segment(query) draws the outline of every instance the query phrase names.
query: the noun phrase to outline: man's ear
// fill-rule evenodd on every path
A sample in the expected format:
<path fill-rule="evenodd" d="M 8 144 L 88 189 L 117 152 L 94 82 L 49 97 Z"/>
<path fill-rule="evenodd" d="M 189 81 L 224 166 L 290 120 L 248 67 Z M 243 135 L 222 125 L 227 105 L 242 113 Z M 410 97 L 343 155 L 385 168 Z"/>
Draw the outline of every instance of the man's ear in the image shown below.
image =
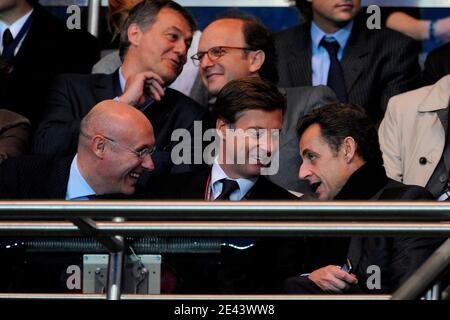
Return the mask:
<path fill-rule="evenodd" d="M 348 163 L 352 162 L 356 155 L 357 148 L 357 144 L 353 137 L 349 136 L 347 137 L 345 137 L 342 144 L 342 151 L 343 151 L 346 162 Z"/>
<path fill-rule="evenodd" d="M 216 130 L 220 139 L 223 140 L 226 134 L 226 131 L 229 127 L 227 123 L 223 119 L 219 118 L 216 121 Z"/>
<path fill-rule="evenodd" d="M 106 149 L 105 150 L 106 141 L 104 137 L 100 135 L 97 135 L 93 136 L 90 142 L 90 147 L 92 151 L 98 158 L 103 159 Z"/>
<path fill-rule="evenodd" d="M 138 24 L 134 23 L 129 26 L 127 32 L 129 44 L 135 46 L 139 46 L 140 40 L 142 36 L 143 33 L 141 29 Z"/>
<path fill-rule="evenodd" d="M 250 65 L 249 70 L 251 73 L 255 73 L 259 71 L 261 68 L 265 60 L 265 54 L 263 50 L 257 50 L 249 53 Z"/>

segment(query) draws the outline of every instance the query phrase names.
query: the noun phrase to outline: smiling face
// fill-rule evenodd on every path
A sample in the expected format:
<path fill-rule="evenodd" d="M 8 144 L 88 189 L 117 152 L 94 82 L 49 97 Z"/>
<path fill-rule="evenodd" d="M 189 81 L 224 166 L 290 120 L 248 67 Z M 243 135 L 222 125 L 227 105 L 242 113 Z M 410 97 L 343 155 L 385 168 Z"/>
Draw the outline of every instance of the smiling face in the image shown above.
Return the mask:
<path fill-rule="evenodd" d="M 102 193 L 117 193 L 130 194 L 134 193 L 137 181 L 144 170 L 154 170 L 154 165 L 150 155 L 140 157 L 132 151 L 139 151 L 145 148 L 150 148 L 154 145 L 155 141 L 152 128 L 148 120 L 142 118 L 133 122 L 133 130 L 114 130 L 110 137 L 115 142 L 105 139 L 105 151 L 101 169 L 104 174 L 103 184 L 108 190 Z"/>
<path fill-rule="evenodd" d="M 158 14 L 155 22 L 147 30 L 142 30 L 135 24 L 129 28 L 135 28 L 136 32 L 129 36 L 130 46 L 135 50 L 137 59 L 132 62 L 140 65 L 140 72 L 148 71 L 152 71 L 158 74 L 164 81 L 166 86 L 174 81 L 181 72 L 186 60 L 186 56 L 192 40 L 192 31 L 188 22 L 181 14 L 174 10 L 169 8 L 162 8 Z"/>
<path fill-rule="evenodd" d="M 200 63 L 200 71 L 203 82 L 211 95 L 216 95 L 229 81 L 255 74 L 258 70 L 253 70 L 251 60 L 254 56 L 248 52 L 241 50 L 229 49 L 231 50 L 224 49 L 226 53 L 215 61 L 211 61 L 207 54 L 204 55 Z M 198 52 L 205 52 L 214 47 L 224 46 L 231 47 L 236 47 L 240 48 L 247 47 L 243 33 L 243 21 L 238 19 L 220 19 L 210 24 L 202 33 L 199 43 Z"/>
<path fill-rule="evenodd" d="M 282 109 L 267 111 L 260 109 L 245 110 L 233 125 L 227 124 L 219 119 L 216 126 L 222 137 L 222 144 L 221 148 L 222 152 L 219 162 L 229 177 L 234 178 L 249 178 L 259 176 L 263 167 L 270 167 L 270 157 L 279 146 L 277 134 L 281 128 L 282 122 Z M 226 132 L 227 129 L 233 131 Z"/>
<path fill-rule="evenodd" d="M 349 22 L 356 16 L 360 9 L 360 0 L 309 0 L 311 3 L 313 15 L 314 22 L 324 31 L 328 33 L 333 33 L 344 26 Z"/>
<path fill-rule="evenodd" d="M 343 148 L 341 148 L 337 151 L 333 150 L 322 136 L 319 124 L 313 124 L 304 131 L 301 137 L 299 147 L 301 156 L 303 161 L 299 171 L 299 178 L 308 181 L 319 200 L 330 200 L 335 197 L 346 183 L 353 172 L 350 168 L 346 160 Z"/>

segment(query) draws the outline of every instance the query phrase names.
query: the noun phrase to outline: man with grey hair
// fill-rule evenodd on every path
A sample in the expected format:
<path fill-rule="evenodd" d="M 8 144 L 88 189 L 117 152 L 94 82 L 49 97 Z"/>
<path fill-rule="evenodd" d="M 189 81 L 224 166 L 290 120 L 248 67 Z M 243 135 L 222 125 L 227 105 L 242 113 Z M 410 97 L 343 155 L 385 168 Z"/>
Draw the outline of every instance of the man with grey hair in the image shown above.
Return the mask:
<path fill-rule="evenodd" d="M 33 147 L 34 153 L 45 154 L 73 154 L 76 149 L 80 119 L 97 103 L 106 99 L 114 99 L 134 106 L 152 121 L 155 129 L 156 143 L 155 162 L 159 163 L 161 168 L 171 169 L 170 151 L 176 143 L 171 141 L 172 132 L 176 129 L 183 128 L 192 132 L 194 121 L 203 119 L 207 113 L 203 107 L 179 92 L 166 87 L 180 74 L 186 59 L 186 55 L 192 39 L 192 33 L 197 27 L 190 13 L 174 1 L 166 0 L 147 0 L 138 4 L 131 10 L 121 34 L 121 48 L 123 63 L 117 71 L 110 75 L 101 74 L 85 75 L 66 75 L 59 78 L 55 83 L 50 93 L 47 103 L 47 112 L 36 134 Z"/>
<path fill-rule="evenodd" d="M 49 199 L 88 200 L 100 195 L 122 194 L 129 195 L 134 193 L 137 180 L 145 170 L 153 170 L 154 166 L 151 156 L 154 149 L 155 140 L 151 123 L 143 114 L 134 107 L 112 100 L 106 100 L 95 106 L 83 119 L 80 126 L 80 136 L 76 156 L 65 157 L 26 156 L 6 160 L 0 167 L 0 199 Z"/>

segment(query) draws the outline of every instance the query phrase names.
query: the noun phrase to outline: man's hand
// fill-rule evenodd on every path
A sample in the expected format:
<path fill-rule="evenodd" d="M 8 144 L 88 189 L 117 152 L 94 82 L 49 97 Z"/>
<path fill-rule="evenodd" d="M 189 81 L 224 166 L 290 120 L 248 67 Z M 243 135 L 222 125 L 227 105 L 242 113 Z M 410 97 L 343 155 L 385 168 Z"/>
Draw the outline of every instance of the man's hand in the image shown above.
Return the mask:
<path fill-rule="evenodd" d="M 450 17 L 445 17 L 447 18 L 438 19 L 437 21 L 435 33 L 436 38 L 443 44 L 449 42 L 450 40 Z"/>
<path fill-rule="evenodd" d="M 126 82 L 124 93 L 119 97 L 119 101 L 126 103 L 133 106 L 137 106 L 141 105 L 145 103 L 146 97 L 151 97 L 156 101 L 160 101 L 164 93 L 163 87 L 164 83 L 161 77 L 153 72 L 149 71 L 130 76 Z"/>
<path fill-rule="evenodd" d="M 312 272 L 308 277 L 311 280 L 324 291 L 327 292 L 341 293 L 349 288 L 351 284 L 355 284 L 358 282 L 356 276 L 345 271 L 344 271 L 338 266 L 330 265 L 319 269 Z"/>

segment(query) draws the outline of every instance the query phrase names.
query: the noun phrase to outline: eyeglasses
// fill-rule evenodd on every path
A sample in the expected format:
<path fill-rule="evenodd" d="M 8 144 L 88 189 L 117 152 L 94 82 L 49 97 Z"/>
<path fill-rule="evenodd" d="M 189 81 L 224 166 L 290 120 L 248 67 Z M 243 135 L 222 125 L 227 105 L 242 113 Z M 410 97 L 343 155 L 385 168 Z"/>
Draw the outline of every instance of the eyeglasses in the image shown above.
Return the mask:
<path fill-rule="evenodd" d="M 133 153 L 140 158 L 144 158 L 149 155 L 151 156 L 155 152 L 156 148 L 154 145 L 150 147 L 145 147 L 139 150 L 135 150 L 131 148 L 120 143 L 113 139 L 103 135 L 101 135 L 104 139 L 125 149 Z M 93 137 L 89 135 L 82 131 L 79 133 L 89 139 Z"/>
<path fill-rule="evenodd" d="M 228 53 L 228 50 L 236 50 L 253 51 L 254 49 L 246 47 L 240 47 L 220 46 L 215 46 L 217 47 L 213 47 L 206 51 L 200 51 L 193 55 L 191 58 L 195 66 L 199 66 L 205 54 L 207 54 L 209 59 L 213 62 L 218 60 L 221 57 Z"/>

